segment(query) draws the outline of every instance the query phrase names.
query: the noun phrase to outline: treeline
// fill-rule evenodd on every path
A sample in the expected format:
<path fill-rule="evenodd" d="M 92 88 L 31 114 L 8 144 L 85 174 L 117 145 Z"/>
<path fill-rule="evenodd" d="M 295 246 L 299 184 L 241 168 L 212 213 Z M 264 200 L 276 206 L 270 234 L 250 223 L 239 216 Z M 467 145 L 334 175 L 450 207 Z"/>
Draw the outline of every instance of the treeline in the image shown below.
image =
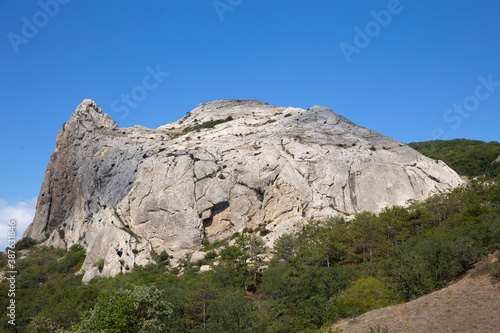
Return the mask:
<path fill-rule="evenodd" d="M 373 309 L 414 299 L 440 288 L 457 278 L 484 256 L 500 249 L 500 185 L 473 181 L 469 185 L 409 206 L 388 208 L 379 214 L 361 213 L 349 222 L 339 218 L 319 222 L 313 221 L 298 235 L 283 235 L 276 240 L 273 249 L 267 249 L 260 236 L 267 232 L 263 226 L 255 230 L 247 229 L 229 239 L 205 245 L 206 259 L 191 263 L 188 256 L 177 268 L 169 267 L 167 254 L 157 256 L 159 264 L 145 267 L 137 266 L 129 273 L 110 278 L 95 278 L 86 285 L 81 283 L 81 276 L 75 275 L 85 258 L 85 253 L 80 246 L 73 246 L 69 251 L 35 246 L 29 239 L 23 240 L 22 247 L 28 247 L 26 257 L 17 259 L 18 278 L 16 296 L 16 332 L 160 332 L 313 332 L 341 318 L 354 316 Z M 0 284 L 1 330 L 6 332 L 13 327 L 7 324 L 6 310 L 8 285 L 5 280 Z M 199 272 L 202 265 L 210 265 L 213 269 L 203 273 Z M 6 258 L 0 259 L 4 267 Z"/>
<path fill-rule="evenodd" d="M 495 141 L 489 142 L 461 139 L 443 141 L 442 140 L 419 142 L 410 143 L 409 146 L 423 154 L 431 158 L 441 160 L 461 175 L 467 176 L 471 178 L 476 177 L 485 177 L 491 180 L 500 174 L 500 160 L 496 160 L 500 157 L 500 143 Z"/>

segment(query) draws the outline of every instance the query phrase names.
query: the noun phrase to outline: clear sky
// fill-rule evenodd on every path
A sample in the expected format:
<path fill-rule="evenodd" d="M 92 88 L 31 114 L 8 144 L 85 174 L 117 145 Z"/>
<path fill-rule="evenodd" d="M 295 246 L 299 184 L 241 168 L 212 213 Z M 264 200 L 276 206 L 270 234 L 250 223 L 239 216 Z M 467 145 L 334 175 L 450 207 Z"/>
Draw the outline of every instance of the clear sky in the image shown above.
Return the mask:
<path fill-rule="evenodd" d="M 258 99 L 274 105 L 308 108 L 314 105 L 326 106 L 354 122 L 406 143 L 434 139 L 468 138 L 489 141 L 499 141 L 500 106 L 500 2 L 496 0 L 473 1 L 387 0 L 377 1 L 333 0 L 244 0 L 108 1 L 46 0 L 36 1 L 0 0 L 0 89 L 2 115 L 0 126 L 2 162 L 0 166 L 0 225 L 4 225 L 12 212 L 24 216 L 23 225 L 27 224 L 60 128 L 84 98 L 93 99 L 123 127 L 138 125 L 154 128 L 179 119 L 200 103 L 225 98 Z"/>

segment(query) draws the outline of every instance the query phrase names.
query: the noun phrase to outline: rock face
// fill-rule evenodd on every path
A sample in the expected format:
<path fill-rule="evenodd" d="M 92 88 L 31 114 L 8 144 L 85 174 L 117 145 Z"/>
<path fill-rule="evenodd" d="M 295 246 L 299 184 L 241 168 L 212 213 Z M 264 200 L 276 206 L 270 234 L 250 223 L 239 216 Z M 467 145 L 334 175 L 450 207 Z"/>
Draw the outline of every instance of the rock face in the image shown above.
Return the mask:
<path fill-rule="evenodd" d="M 55 150 L 49 163 L 38 200 L 35 219 L 23 235 L 60 247 L 83 244 L 88 254 L 82 269 L 86 281 L 96 275 L 110 276 L 131 268 L 136 264 L 144 265 L 153 261 L 151 251 L 159 253 L 165 250 L 176 260 L 199 249 L 204 239 L 212 240 L 225 238 L 245 228 L 254 228 L 264 223 L 270 232 L 264 239 L 270 244 L 281 234 L 299 232 L 307 221 L 339 215 L 351 215 L 365 210 L 379 212 L 386 206 L 401 205 L 412 199 L 423 199 L 437 192 L 452 189 L 463 182 L 459 176 L 442 162 L 429 159 L 403 144 L 355 124 L 323 107 L 315 106 L 307 110 L 273 106 L 255 100 L 222 100 L 200 105 L 179 121 L 154 129 L 141 127 L 121 128 L 91 100 L 85 99 L 59 133 Z M 101 274 L 95 264 L 104 258 L 104 267 Z"/>

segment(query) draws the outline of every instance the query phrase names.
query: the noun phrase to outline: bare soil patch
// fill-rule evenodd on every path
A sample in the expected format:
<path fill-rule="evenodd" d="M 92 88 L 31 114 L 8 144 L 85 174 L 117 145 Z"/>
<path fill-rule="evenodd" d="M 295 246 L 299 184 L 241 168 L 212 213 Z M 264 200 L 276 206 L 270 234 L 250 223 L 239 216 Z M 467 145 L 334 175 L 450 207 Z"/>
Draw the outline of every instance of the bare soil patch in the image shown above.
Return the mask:
<path fill-rule="evenodd" d="M 333 325 L 333 329 L 338 328 L 344 329 L 344 333 L 370 332 L 370 327 L 375 328 L 379 325 L 383 329 L 387 328 L 389 332 L 427 333 L 432 332 L 464 332 L 477 333 L 500 332 L 500 282 L 494 280 L 485 268 L 486 262 L 491 262 L 495 259 L 492 254 L 484 261 L 479 263 L 462 278 L 455 283 L 447 287 L 423 297 L 407 303 L 371 311 L 353 319 L 343 320 Z"/>

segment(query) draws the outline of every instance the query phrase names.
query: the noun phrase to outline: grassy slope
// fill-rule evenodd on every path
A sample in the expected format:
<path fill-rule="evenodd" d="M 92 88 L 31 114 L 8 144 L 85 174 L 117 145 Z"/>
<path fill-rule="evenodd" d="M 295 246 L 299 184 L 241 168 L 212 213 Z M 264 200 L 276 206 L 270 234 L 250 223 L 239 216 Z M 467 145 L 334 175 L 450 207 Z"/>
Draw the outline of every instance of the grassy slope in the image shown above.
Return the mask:
<path fill-rule="evenodd" d="M 380 324 L 381 331 L 392 332 L 412 332 L 416 333 L 441 332 L 496 332 L 500 326 L 500 317 L 497 312 L 500 307 L 500 283 L 492 279 L 487 273 L 488 263 L 495 259 L 491 255 L 486 259 L 479 263 L 461 279 L 452 285 L 410 302 L 390 307 L 374 310 L 364 314 L 354 319 L 347 319 L 335 324 L 334 328 L 342 329 L 344 333 L 359 332 L 370 332 L 370 328 L 375 328 Z"/>

